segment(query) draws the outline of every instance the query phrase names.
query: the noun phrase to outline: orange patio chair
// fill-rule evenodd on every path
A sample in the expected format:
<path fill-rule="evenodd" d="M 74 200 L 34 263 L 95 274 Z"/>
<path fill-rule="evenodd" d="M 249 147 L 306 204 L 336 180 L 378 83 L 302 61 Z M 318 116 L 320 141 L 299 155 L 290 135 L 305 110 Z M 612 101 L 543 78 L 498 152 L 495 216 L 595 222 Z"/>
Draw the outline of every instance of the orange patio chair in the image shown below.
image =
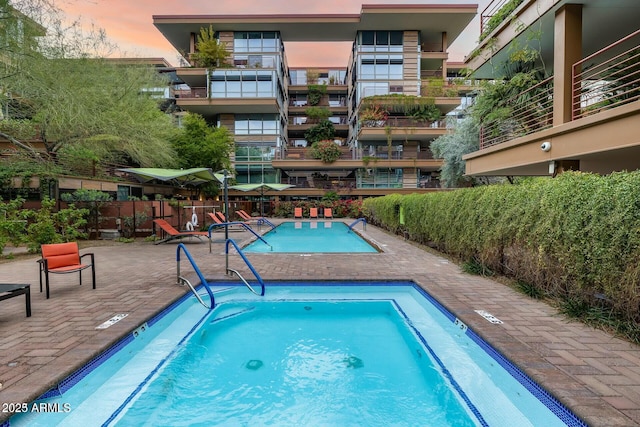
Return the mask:
<path fill-rule="evenodd" d="M 324 208 L 323 213 L 323 217 L 326 219 L 330 218 L 333 219 L 332 210 L 332 208 Z"/>
<path fill-rule="evenodd" d="M 237 210 L 236 212 L 242 219 L 243 220 L 248 222 L 249 221 L 256 221 L 264 217 L 253 217 L 249 215 L 246 211 L 242 210 Z"/>
<path fill-rule="evenodd" d="M 314 208 L 310 208 L 309 217 L 311 218 L 318 219 L 318 208 L 312 207 Z"/>
<path fill-rule="evenodd" d="M 159 226 L 167 235 L 167 237 L 154 243 L 157 244 L 164 243 L 176 239 L 180 239 L 184 237 L 196 237 L 201 240 L 201 237 L 204 236 L 208 237 L 208 231 L 180 231 L 176 229 L 164 219 L 154 219 L 153 222 Z"/>
<path fill-rule="evenodd" d="M 92 270 L 92 279 L 93 289 L 96 289 L 95 274 L 94 253 L 87 253 L 80 256 L 77 242 L 66 242 L 68 243 L 50 244 L 41 245 L 42 259 L 38 260 L 40 267 L 40 293 L 43 289 L 42 284 L 42 278 L 43 272 L 45 277 L 46 291 L 46 298 L 49 299 L 50 293 L 50 289 L 49 273 L 62 274 L 78 272 L 80 276 L 80 285 L 82 285 L 82 270 L 89 268 Z M 90 263 L 83 263 L 81 259 L 85 257 L 90 257 Z"/>
<path fill-rule="evenodd" d="M 301 207 L 298 207 L 294 208 L 294 218 L 298 218 L 302 219 L 303 215 L 302 211 L 303 212 Z"/>

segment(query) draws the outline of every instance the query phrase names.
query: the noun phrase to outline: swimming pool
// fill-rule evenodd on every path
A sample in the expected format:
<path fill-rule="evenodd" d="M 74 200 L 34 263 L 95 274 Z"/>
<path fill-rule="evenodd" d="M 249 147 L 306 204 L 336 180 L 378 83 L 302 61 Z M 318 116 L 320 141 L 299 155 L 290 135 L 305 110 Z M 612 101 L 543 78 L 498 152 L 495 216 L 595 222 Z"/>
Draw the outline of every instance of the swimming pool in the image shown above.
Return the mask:
<path fill-rule="evenodd" d="M 42 400 L 49 404 L 70 405 L 70 413 L 26 414 L 11 418 L 11 425 L 256 425 L 397 425 L 580 426 L 584 424 L 412 282 L 324 283 L 304 282 L 296 283 L 269 283 L 265 297 L 257 297 L 238 287 L 216 287 L 217 309 L 208 313 L 189 295 L 137 330 L 107 358 L 97 360 L 58 387 L 62 394 Z"/>
<path fill-rule="evenodd" d="M 257 239 L 242 249 L 244 253 L 268 253 L 272 252 L 285 253 L 374 253 L 379 251 L 354 231 L 350 229 L 345 223 L 338 221 L 317 221 L 304 221 L 284 222 L 262 236 L 267 241 L 268 245 Z"/>

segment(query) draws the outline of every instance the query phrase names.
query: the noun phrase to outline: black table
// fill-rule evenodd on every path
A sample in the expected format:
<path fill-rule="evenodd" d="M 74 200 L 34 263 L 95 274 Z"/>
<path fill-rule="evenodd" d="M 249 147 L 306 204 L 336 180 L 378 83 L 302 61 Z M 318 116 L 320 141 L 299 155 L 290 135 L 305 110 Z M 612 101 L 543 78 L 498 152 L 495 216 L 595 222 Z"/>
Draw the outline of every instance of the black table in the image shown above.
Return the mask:
<path fill-rule="evenodd" d="M 26 313 L 27 317 L 31 317 L 30 284 L 0 284 L 0 301 L 4 300 L 21 295 L 25 294 L 26 304 Z"/>

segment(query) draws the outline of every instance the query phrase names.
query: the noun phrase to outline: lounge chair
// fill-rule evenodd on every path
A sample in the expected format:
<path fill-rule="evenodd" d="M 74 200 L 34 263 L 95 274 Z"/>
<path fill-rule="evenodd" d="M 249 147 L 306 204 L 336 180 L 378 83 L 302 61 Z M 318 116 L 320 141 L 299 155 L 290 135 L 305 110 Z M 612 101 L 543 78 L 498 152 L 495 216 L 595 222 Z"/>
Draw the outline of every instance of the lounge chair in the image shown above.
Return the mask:
<path fill-rule="evenodd" d="M 294 209 L 294 218 L 298 218 L 302 219 L 303 216 L 302 209 L 303 208 L 297 207 L 295 208 Z"/>
<path fill-rule="evenodd" d="M 176 229 L 164 219 L 154 219 L 153 222 L 159 226 L 168 236 L 160 241 L 154 243 L 157 244 L 164 243 L 176 239 L 180 239 L 184 237 L 196 237 L 201 240 L 201 237 L 204 236 L 208 237 L 208 231 L 180 231 Z"/>
<path fill-rule="evenodd" d="M 318 219 L 318 208 L 313 207 L 315 208 L 310 208 L 309 215 L 310 218 Z"/>
<path fill-rule="evenodd" d="M 250 221 L 256 221 L 263 218 L 264 217 L 253 217 L 251 216 L 243 210 L 237 210 L 236 212 L 242 219 L 242 220 L 247 222 Z"/>
<path fill-rule="evenodd" d="M 332 208 L 324 208 L 323 212 L 323 216 L 325 219 L 329 219 L 329 218 L 333 219 L 332 210 Z"/>
<path fill-rule="evenodd" d="M 220 225 L 225 223 L 228 221 L 223 220 L 224 216 L 224 214 L 217 212 L 215 213 L 217 214 L 212 213 L 208 213 L 208 216 L 212 219 L 215 224 L 220 224 Z M 244 227 L 236 225 L 230 225 L 229 224 L 228 229 L 234 231 L 243 231 Z M 221 227 L 217 227 L 212 230 L 215 231 L 222 230 L 225 228 Z M 221 215 L 216 215 L 219 213 Z M 246 222 L 243 223 L 247 224 Z"/>
<path fill-rule="evenodd" d="M 49 299 L 50 292 L 49 289 L 49 273 L 62 274 L 78 272 L 80 276 L 80 285 L 82 285 L 82 270 L 89 268 L 92 270 L 92 279 L 93 289 L 96 289 L 94 253 L 86 253 L 80 256 L 77 242 L 66 242 L 68 243 L 48 244 L 41 245 L 42 259 L 38 260 L 40 267 L 40 292 L 42 292 L 42 276 L 44 272 L 46 287 L 46 298 Z M 84 257 L 90 257 L 90 263 L 81 263 Z"/>

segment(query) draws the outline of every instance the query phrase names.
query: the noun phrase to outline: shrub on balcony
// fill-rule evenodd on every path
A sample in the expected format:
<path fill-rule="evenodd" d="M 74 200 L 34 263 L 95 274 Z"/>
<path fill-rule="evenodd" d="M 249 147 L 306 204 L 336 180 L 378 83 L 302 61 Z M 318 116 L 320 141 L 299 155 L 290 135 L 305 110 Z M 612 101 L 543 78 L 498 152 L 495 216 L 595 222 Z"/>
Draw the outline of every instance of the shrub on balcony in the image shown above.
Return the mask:
<path fill-rule="evenodd" d="M 388 112 L 379 105 L 375 104 L 367 107 L 361 110 L 359 114 L 359 118 L 361 125 L 369 127 L 383 126 L 386 121 L 388 117 Z"/>
<path fill-rule="evenodd" d="M 305 109 L 305 114 L 312 122 L 316 123 L 323 120 L 327 120 L 331 116 L 331 112 L 328 108 L 322 107 L 313 106 Z"/>
<path fill-rule="evenodd" d="M 200 33 L 197 37 L 196 45 L 195 46 L 197 51 L 190 55 L 195 67 L 211 68 L 229 66 L 226 59 L 231 55 L 226 49 L 225 44 L 218 41 L 212 26 L 207 27 L 209 28 L 201 28 Z"/>
<path fill-rule="evenodd" d="M 316 125 L 307 130 L 304 134 L 305 139 L 311 144 L 323 140 L 333 140 L 335 133 L 335 128 L 333 124 L 328 120 L 322 120 Z"/>
<path fill-rule="evenodd" d="M 497 13 L 490 18 L 487 23 L 484 29 L 479 37 L 479 41 L 483 40 L 496 28 L 512 14 L 512 12 L 525 0 L 511 0 L 500 8 Z"/>
<path fill-rule="evenodd" d="M 308 99 L 309 105 L 314 106 L 318 105 L 322 99 L 322 98 L 326 93 L 327 90 L 326 85 L 310 84 L 308 86 L 309 91 L 308 95 Z"/>
<path fill-rule="evenodd" d="M 332 163 L 336 161 L 341 155 L 341 150 L 333 140 L 321 140 L 313 143 L 310 149 L 310 153 L 313 158 L 321 160 L 324 163 Z"/>

